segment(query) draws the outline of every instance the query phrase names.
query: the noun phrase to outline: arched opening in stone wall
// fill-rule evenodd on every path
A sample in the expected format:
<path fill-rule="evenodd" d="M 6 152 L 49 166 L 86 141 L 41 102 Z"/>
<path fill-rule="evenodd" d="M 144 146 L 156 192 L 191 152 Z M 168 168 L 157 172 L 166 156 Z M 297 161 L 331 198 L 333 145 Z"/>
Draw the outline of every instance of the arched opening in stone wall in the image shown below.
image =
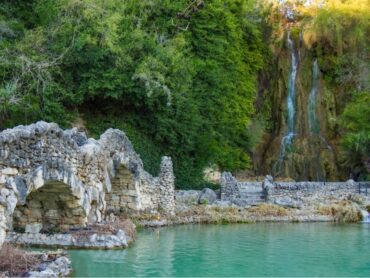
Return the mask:
<path fill-rule="evenodd" d="M 60 181 L 48 181 L 45 185 L 27 196 L 25 204 L 23 205 L 18 204 L 13 214 L 13 230 L 24 231 L 28 224 L 42 224 L 42 231 L 52 231 L 56 232 L 61 231 L 66 231 L 75 228 L 79 228 L 85 226 L 87 221 L 86 213 L 80 204 L 79 199 L 72 194 L 70 186 Z"/>
<path fill-rule="evenodd" d="M 106 193 L 105 198 L 107 209 L 107 213 L 119 213 L 126 212 L 130 210 L 136 210 L 136 206 L 137 194 L 135 186 L 135 182 L 133 173 L 123 165 L 119 165 L 121 166 L 116 170 L 116 175 L 112 180 L 112 184 L 111 191 Z"/>

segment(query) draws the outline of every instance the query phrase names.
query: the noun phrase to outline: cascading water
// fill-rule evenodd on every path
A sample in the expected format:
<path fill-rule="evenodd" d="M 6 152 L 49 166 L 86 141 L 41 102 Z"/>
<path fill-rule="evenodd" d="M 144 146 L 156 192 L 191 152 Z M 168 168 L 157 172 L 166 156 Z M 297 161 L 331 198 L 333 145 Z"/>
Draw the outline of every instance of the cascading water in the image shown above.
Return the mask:
<path fill-rule="evenodd" d="M 287 108 L 287 127 L 288 129 L 286 135 L 283 136 L 281 143 L 279 157 L 277 164 L 277 170 L 280 171 L 281 165 L 284 161 L 287 149 L 291 146 L 293 139 L 295 135 L 296 107 L 295 102 L 296 104 L 296 90 L 295 86 L 297 73 L 298 63 L 298 55 L 295 46 L 294 42 L 290 36 L 290 31 L 288 31 L 287 38 L 287 45 L 291 55 L 291 64 L 288 83 Z"/>
<path fill-rule="evenodd" d="M 315 59 L 313 63 L 312 70 L 312 87 L 309 95 L 308 106 L 308 120 L 310 133 L 313 134 L 318 135 L 320 132 L 320 128 L 316 113 L 316 99 L 318 91 L 318 72 L 319 72 L 317 59 Z"/>
<path fill-rule="evenodd" d="M 313 62 L 312 69 L 312 85 L 308 101 L 308 116 L 309 130 L 311 135 L 317 135 L 324 144 L 328 150 L 332 151 L 331 147 L 327 141 L 320 133 L 320 124 L 317 118 L 316 109 L 318 89 L 319 72 L 319 68 L 317 59 L 316 58 Z"/>
<path fill-rule="evenodd" d="M 365 210 L 361 210 L 362 218 L 362 222 L 365 223 L 370 223 L 370 216 L 369 212 Z"/>

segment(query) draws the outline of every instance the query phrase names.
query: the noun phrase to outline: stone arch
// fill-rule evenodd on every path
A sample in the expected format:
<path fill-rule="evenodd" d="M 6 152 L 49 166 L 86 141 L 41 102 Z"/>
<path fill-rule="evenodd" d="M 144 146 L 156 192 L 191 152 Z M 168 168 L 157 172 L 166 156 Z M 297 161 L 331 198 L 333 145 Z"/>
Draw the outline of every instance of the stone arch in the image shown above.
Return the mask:
<path fill-rule="evenodd" d="M 87 222 L 87 216 L 90 206 L 83 206 L 88 203 L 88 196 L 85 192 L 82 182 L 78 179 L 68 167 L 62 165 L 58 168 L 49 167 L 43 164 L 28 174 L 17 183 L 18 201 L 13 213 L 13 218 L 12 225 L 14 230 L 24 230 L 28 224 L 41 224 L 44 231 L 56 230 L 65 231 L 74 228 L 85 226 Z"/>
<path fill-rule="evenodd" d="M 80 204 L 79 198 L 73 195 L 70 186 L 60 181 L 48 181 L 43 186 L 29 194 L 26 198 L 24 204 L 18 204 L 13 213 L 13 228 L 16 230 L 24 230 L 28 224 L 41 224 L 44 231 L 52 231 L 50 230 L 64 231 L 86 225 L 86 212 Z"/>
<path fill-rule="evenodd" d="M 41 221 L 39 215 L 28 217 L 29 211 L 34 208 L 39 211 L 42 206 L 41 215 L 47 219 L 44 224 L 46 228 L 58 227 L 64 229 L 101 221 L 104 217 L 106 212 L 143 211 L 155 212 L 160 208 L 166 211 L 173 211 L 174 205 L 174 178 L 172 170 L 172 162 L 168 158 L 164 160 L 159 177 L 154 177 L 144 170 L 144 165 L 124 132 L 114 129 L 109 129 L 97 140 L 89 138 L 75 128 L 68 130 L 63 130 L 54 123 L 47 123 L 42 121 L 28 126 L 20 126 L 0 132 L 0 247 L 5 235 L 5 231 L 12 230 L 13 214 L 15 209 L 14 226 L 22 228 L 32 221 Z M 52 217 L 55 212 L 47 212 L 46 209 L 55 210 L 63 215 L 63 220 L 57 221 L 59 217 Z M 52 196 L 53 204 L 49 205 L 46 196 Z M 72 215 L 72 220 L 64 221 Z"/>
<path fill-rule="evenodd" d="M 111 179 L 111 190 L 105 194 L 106 208 L 108 213 L 119 213 L 126 212 L 130 210 L 136 210 L 138 201 L 138 194 L 137 190 L 136 185 L 135 173 L 127 168 L 125 165 L 121 164 L 116 168 L 114 175 Z"/>

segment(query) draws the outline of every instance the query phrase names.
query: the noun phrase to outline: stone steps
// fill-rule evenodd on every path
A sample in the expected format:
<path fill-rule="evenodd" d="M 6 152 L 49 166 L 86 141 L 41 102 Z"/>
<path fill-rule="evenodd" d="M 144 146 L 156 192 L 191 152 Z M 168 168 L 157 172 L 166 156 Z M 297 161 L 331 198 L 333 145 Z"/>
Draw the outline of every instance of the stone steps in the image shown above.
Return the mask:
<path fill-rule="evenodd" d="M 238 185 L 240 197 L 240 199 L 244 200 L 248 205 L 257 205 L 261 203 L 265 202 L 265 198 L 264 193 L 262 189 L 262 186 L 258 183 L 243 183 Z"/>

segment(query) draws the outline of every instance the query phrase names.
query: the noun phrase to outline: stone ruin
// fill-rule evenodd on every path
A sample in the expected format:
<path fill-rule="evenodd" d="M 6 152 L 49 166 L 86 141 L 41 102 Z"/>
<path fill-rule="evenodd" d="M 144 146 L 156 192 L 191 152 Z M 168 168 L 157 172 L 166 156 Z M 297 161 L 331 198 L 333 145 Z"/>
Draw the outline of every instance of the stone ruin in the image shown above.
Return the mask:
<path fill-rule="evenodd" d="M 344 182 L 311 182 L 307 181 L 301 182 L 279 182 L 274 180 L 272 176 L 267 175 L 263 182 L 253 181 L 246 182 L 238 181 L 230 172 L 223 172 L 220 180 L 221 188 L 221 201 L 226 201 L 237 205 L 246 206 L 251 206 L 266 202 L 289 207 L 298 208 L 316 203 L 324 204 L 329 202 L 333 199 L 340 199 L 351 198 L 357 195 L 366 200 L 366 202 L 370 201 L 370 196 L 364 193 L 360 186 L 366 185 L 366 188 L 370 188 L 370 182 L 359 183 L 352 180 Z"/>
<path fill-rule="evenodd" d="M 0 135 L 0 247 L 3 242 L 7 230 L 24 230 L 35 225 L 41 226 L 43 230 L 66 230 L 83 227 L 90 223 L 97 223 L 102 221 L 107 214 L 116 213 L 144 212 L 153 213 L 159 210 L 173 215 L 175 209 L 174 190 L 174 177 L 171 158 L 167 157 L 162 158 L 159 176 L 154 177 L 144 170 L 143 163 L 139 156 L 134 150 L 132 144 L 122 131 L 115 129 L 109 129 L 97 140 L 90 138 L 75 128 L 67 130 L 63 130 L 54 123 L 40 122 L 27 126 L 20 126 L 2 131 Z"/>

